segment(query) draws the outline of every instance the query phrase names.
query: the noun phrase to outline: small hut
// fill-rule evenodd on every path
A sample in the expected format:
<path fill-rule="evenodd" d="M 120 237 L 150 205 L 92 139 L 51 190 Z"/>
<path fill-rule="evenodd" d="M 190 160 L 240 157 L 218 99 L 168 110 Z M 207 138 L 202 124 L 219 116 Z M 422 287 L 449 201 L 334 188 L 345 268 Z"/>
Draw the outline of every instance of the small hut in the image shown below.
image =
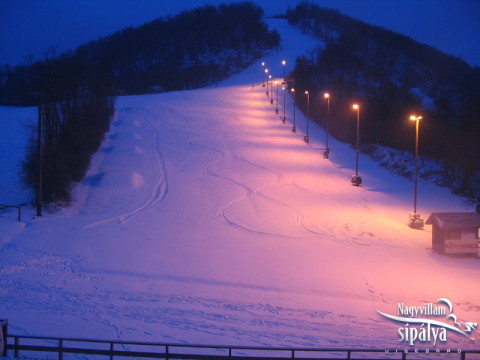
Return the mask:
<path fill-rule="evenodd" d="M 475 255 L 480 255 L 480 214 L 475 212 L 450 212 L 446 213 L 432 213 L 424 224 L 432 225 L 432 249 L 442 254 Z"/>
<path fill-rule="evenodd" d="M 443 213 L 432 213 L 426 221 L 426 225 L 432 225 L 432 248 L 437 252 L 444 254 L 475 255 L 480 255 L 480 214 L 476 212 L 447 212 Z"/>

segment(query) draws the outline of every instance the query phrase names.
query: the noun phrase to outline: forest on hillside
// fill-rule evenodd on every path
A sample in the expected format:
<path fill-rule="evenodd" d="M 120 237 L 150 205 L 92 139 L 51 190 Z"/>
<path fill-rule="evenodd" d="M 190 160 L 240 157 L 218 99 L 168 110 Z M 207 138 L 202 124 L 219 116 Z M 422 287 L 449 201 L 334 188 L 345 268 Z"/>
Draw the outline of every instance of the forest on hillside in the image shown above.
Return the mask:
<path fill-rule="evenodd" d="M 127 28 L 113 34 L 85 44 L 72 51 L 57 56 L 53 50 L 48 52 L 43 59 L 14 67 L 5 66 L 0 69 L 0 105 L 19 106 L 41 105 L 39 117 L 42 121 L 42 160 L 44 169 L 41 178 L 43 185 L 42 197 L 44 203 L 69 203 L 72 184 L 82 180 L 90 162 L 91 155 L 97 151 L 109 126 L 114 107 L 114 96 L 118 94 L 136 94 L 203 87 L 224 79 L 246 67 L 262 56 L 265 51 L 279 45 L 279 33 L 270 31 L 263 20 L 263 10 L 255 4 L 245 2 L 216 6 L 206 6 L 183 12 L 173 17 L 160 18 L 136 28 Z M 33 131 L 24 166 L 24 183 L 33 190 L 36 196 L 38 180 L 37 131 Z"/>
<path fill-rule="evenodd" d="M 306 0 L 287 12 L 286 17 L 290 24 L 319 39 L 319 45 L 310 51 L 308 55 L 297 58 L 296 66 L 291 76 L 297 88 L 310 90 L 311 95 L 311 115 L 319 124 L 326 125 L 326 104 L 322 94 L 327 91 L 331 94 L 331 119 L 328 130 L 338 139 L 353 143 L 356 136 L 355 115 L 351 106 L 355 101 L 361 105 L 361 142 L 365 152 L 370 151 L 373 144 L 382 145 L 401 150 L 413 150 L 415 138 L 415 127 L 409 119 L 410 114 L 421 114 L 420 137 L 421 155 L 430 157 L 440 164 L 443 170 L 442 181 L 444 185 L 474 201 L 480 199 L 480 111 L 478 104 L 480 96 L 480 68 L 472 67 L 461 59 L 445 54 L 434 48 L 417 42 L 410 38 L 357 20 L 333 10 L 320 7 Z M 305 97 L 299 97 L 298 105 L 306 107 Z"/>
<path fill-rule="evenodd" d="M 77 77 L 63 72 L 66 67 L 76 68 L 78 73 L 89 78 L 92 68 L 101 69 L 103 79 L 109 83 L 118 93 L 137 94 L 155 91 L 166 91 L 196 88 L 209 85 L 224 79 L 246 67 L 262 56 L 264 51 L 279 46 L 279 33 L 270 31 L 263 20 L 263 9 L 252 3 L 244 2 L 225 5 L 201 7 L 182 12 L 174 17 L 160 18 L 135 28 L 126 28 L 111 35 L 97 39 L 59 56 L 50 53 L 45 59 L 29 64 L 12 68 L 7 65 L 0 69 L 0 104 L 5 105 L 21 106 L 36 103 L 30 92 L 48 81 L 42 74 L 45 67 L 52 67 L 65 77 L 65 81 L 78 81 Z"/>

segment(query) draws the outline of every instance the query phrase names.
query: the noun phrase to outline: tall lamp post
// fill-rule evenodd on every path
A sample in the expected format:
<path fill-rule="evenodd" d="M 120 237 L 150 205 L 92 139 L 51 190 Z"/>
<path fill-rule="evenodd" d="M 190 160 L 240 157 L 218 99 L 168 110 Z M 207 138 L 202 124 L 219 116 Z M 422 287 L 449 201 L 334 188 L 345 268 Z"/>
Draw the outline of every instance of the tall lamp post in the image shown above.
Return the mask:
<path fill-rule="evenodd" d="M 285 69 L 286 65 L 286 61 L 284 60 L 282 60 L 283 70 L 283 79 L 285 82 L 286 78 L 286 73 Z"/>
<path fill-rule="evenodd" d="M 276 107 L 275 111 L 277 115 L 279 112 L 279 99 L 278 88 L 279 86 L 278 81 L 273 82 L 275 83 L 276 89 Z"/>
<path fill-rule="evenodd" d="M 262 72 L 263 76 L 263 87 L 265 87 L 265 70 L 266 70 L 265 68 Z M 265 62 L 262 62 L 261 64 L 264 69 L 265 66 Z"/>
<path fill-rule="evenodd" d="M 418 152 L 419 144 L 419 126 L 420 120 L 424 117 L 415 115 L 411 115 L 409 120 L 415 121 L 416 125 L 415 146 L 415 161 L 414 184 L 414 210 L 409 215 L 409 227 L 417 229 L 422 229 L 424 226 L 424 221 L 421 217 L 417 212 L 417 193 L 418 171 L 418 156 L 419 150 Z"/>
<path fill-rule="evenodd" d="M 291 88 L 291 91 L 293 95 L 294 100 L 293 109 L 293 121 L 292 132 L 295 133 L 296 133 L 296 117 L 295 113 L 296 103 L 295 89 L 293 88 Z"/>
<path fill-rule="evenodd" d="M 356 168 L 355 175 L 353 175 L 351 181 L 352 185 L 357 186 L 358 186 L 362 183 L 362 179 L 361 178 L 358 174 L 359 154 L 359 143 L 360 135 L 359 137 L 360 129 L 360 107 L 358 104 L 354 104 L 352 107 L 357 113 L 356 137 Z"/>
<path fill-rule="evenodd" d="M 266 68 L 264 71 L 266 79 L 266 96 L 270 95 L 269 94 L 268 89 L 268 74 L 269 70 Z"/>
<path fill-rule="evenodd" d="M 323 157 L 327 159 L 329 158 L 330 150 L 329 145 L 328 147 L 329 139 L 329 128 L 330 108 L 330 98 L 331 98 L 329 93 L 324 93 L 324 97 L 327 101 L 327 109 L 326 128 L 326 134 L 325 149 L 323 155 Z"/>
<path fill-rule="evenodd" d="M 286 111 L 285 107 L 286 101 L 286 87 L 285 82 L 282 86 L 283 94 L 283 112 L 282 123 L 286 123 Z"/>
<path fill-rule="evenodd" d="M 306 133 L 304 137 L 304 141 L 307 143 L 309 143 L 309 128 L 310 110 L 310 94 L 308 90 L 306 90 L 305 93 L 307 97 L 307 126 Z"/>

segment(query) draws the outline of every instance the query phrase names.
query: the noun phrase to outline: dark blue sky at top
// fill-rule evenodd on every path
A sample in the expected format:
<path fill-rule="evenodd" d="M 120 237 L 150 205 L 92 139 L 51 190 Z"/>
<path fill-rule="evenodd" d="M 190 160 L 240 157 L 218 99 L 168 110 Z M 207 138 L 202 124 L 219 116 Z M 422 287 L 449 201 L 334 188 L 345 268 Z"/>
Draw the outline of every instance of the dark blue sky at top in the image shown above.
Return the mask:
<path fill-rule="evenodd" d="M 54 47 L 59 52 L 74 48 L 83 43 L 110 34 L 127 26 L 137 26 L 162 16 L 173 15 L 183 10 L 208 4 L 216 5 L 235 1 L 229 0 L 0 0 L 0 64 L 16 65 L 25 62 L 26 55 L 32 54 L 37 58 L 42 57 L 48 47 Z M 459 57 L 473 65 L 480 66 L 480 0 L 312 0 L 319 5 L 340 10 L 343 13 L 372 24 L 384 27 L 411 37 L 418 41 L 436 47 L 445 52 Z M 294 7 L 300 0 L 251 0 L 264 8 L 267 16 L 285 12 L 288 7 Z"/>

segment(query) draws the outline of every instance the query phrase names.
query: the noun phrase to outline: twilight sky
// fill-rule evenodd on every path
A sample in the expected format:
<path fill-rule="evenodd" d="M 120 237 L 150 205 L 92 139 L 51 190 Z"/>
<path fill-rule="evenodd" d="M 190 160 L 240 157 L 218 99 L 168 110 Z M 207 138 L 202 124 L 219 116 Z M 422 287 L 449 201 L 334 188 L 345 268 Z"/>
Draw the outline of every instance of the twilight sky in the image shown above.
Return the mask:
<path fill-rule="evenodd" d="M 59 52 L 74 48 L 83 43 L 110 34 L 127 26 L 137 26 L 161 16 L 173 15 L 183 10 L 208 4 L 217 5 L 221 3 L 236 2 L 232 0 L 49 0 L 0 0 L 0 65 L 7 64 L 14 65 L 23 63 L 26 55 L 31 54 L 39 58 L 49 46 L 53 46 Z M 445 52 L 459 57 L 476 66 L 480 66 L 480 0 L 313 0 L 319 5 L 340 10 L 343 13 L 372 24 L 381 26 L 409 36 L 421 42 L 434 46 Z M 251 0 L 265 9 L 267 15 L 282 13 L 289 7 L 293 7 L 301 0 Z"/>

